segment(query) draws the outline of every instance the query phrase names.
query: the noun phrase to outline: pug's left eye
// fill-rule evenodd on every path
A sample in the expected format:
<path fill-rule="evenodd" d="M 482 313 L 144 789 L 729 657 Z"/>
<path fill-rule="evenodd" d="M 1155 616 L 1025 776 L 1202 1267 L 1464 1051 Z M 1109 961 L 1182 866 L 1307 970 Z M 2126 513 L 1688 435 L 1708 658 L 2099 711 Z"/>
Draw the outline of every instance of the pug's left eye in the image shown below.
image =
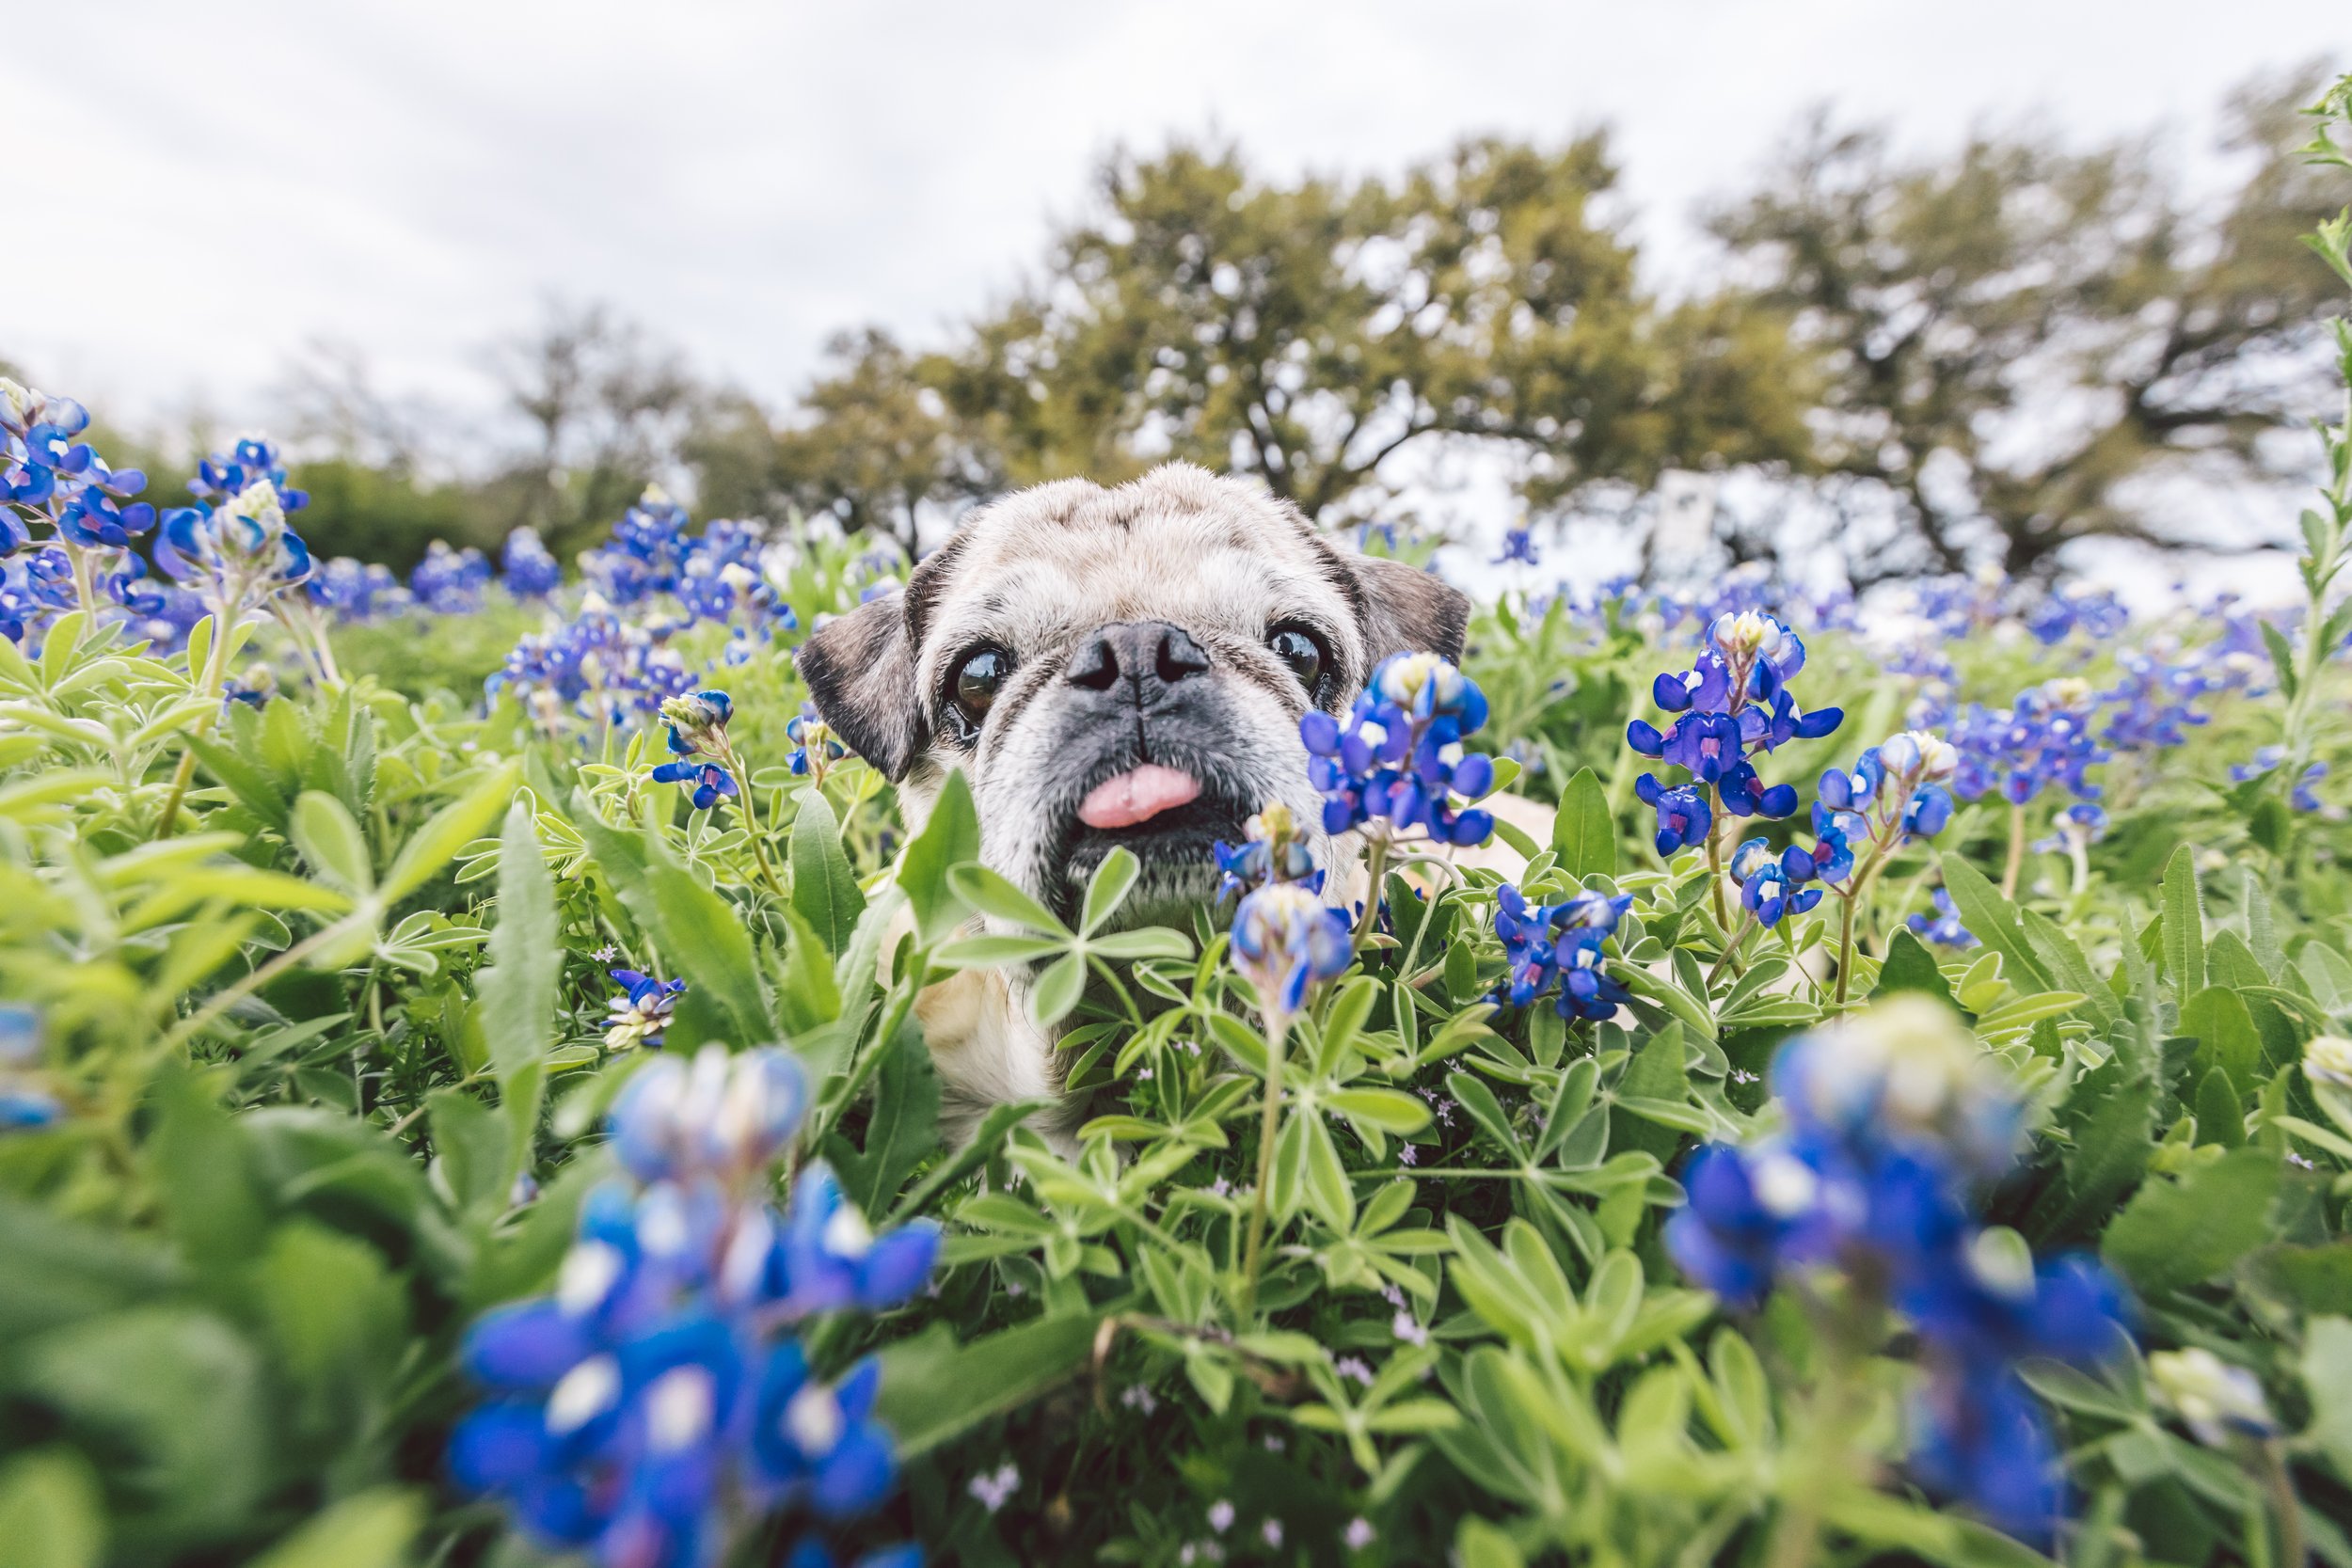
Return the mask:
<path fill-rule="evenodd" d="M 1290 669 L 1305 689 L 1311 694 L 1316 691 L 1326 662 L 1323 645 L 1313 634 L 1302 626 L 1289 625 L 1276 627 L 1267 637 L 1268 647 Z"/>

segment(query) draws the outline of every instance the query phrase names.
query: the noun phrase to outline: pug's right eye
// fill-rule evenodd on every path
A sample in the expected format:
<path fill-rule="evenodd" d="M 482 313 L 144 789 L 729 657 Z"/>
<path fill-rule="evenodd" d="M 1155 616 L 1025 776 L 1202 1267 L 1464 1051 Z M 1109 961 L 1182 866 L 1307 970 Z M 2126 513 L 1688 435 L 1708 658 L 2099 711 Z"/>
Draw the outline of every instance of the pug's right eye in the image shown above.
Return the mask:
<path fill-rule="evenodd" d="M 981 648 L 967 656 L 957 668 L 949 683 L 951 705 L 965 726 L 967 737 L 977 732 L 1012 670 L 1011 659 L 999 648 Z"/>

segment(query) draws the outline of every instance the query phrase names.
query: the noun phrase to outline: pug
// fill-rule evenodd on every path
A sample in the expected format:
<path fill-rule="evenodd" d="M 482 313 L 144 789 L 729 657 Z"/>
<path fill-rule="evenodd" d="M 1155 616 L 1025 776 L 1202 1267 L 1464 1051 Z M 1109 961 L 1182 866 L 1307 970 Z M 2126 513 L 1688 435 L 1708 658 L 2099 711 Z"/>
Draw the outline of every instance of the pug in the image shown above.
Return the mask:
<path fill-rule="evenodd" d="M 1073 478 L 1022 490 L 977 509 L 897 592 L 817 627 L 795 656 L 818 711 L 844 742 L 896 783 L 909 832 L 920 831 L 950 769 L 964 771 L 977 810 L 983 863 L 1073 921 L 1089 877 L 1116 846 L 1133 850 L 1142 870 L 1121 917 L 1131 924 L 1176 923 L 1216 893 L 1216 843 L 1242 841 L 1246 818 L 1278 800 L 1313 832 L 1309 847 L 1334 876 L 1329 897 L 1344 903 L 1361 884 L 1355 834 L 1326 836 L 1298 722 L 1310 707 L 1343 716 L 1382 658 L 1420 649 L 1459 660 L 1470 607 L 1465 595 L 1425 570 L 1343 548 L 1314 530 L 1297 508 L 1253 483 L 1171 463 L 1114 489 Z M 943 1116 L 950 1132 L 966 1131 L 993 1103 L 1062 1095 L 1054 1041 L 1029 1021 L 1025 973 L 972 971 L 928 989 L 916 1007 L 943 1083 Z M 1066 1139 L 1066 1115 L 1043 1127 Z"/>

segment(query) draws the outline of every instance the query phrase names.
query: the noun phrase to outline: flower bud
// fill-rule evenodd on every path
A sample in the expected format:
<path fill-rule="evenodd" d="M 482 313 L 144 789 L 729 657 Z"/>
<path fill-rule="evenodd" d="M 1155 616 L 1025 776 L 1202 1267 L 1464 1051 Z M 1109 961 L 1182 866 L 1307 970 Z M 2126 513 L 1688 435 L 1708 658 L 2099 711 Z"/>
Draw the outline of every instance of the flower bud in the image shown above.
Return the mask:
<path fill-rule="evenodd" d="M 2259 1381 L 2248 1370 L 2230 1365 L 2201 1346 L 2176 1351 L 2153 1353 L 2148 1358 L 2148 1373 L 2161 1400 L 2177 1413 L 2199 1440 L 2210 1446 L 2222 1446 L 2233 1433 L 2264 1438 L 2276 1434 L 2278 1429 L 2268 1410 Z"/>

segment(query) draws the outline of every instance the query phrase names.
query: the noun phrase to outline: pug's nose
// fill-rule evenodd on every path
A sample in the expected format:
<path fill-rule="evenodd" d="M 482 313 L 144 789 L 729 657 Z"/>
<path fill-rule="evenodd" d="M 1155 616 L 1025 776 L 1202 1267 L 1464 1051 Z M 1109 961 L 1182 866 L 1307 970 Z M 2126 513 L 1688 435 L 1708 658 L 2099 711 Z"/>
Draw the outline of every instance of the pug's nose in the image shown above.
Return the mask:
<path fill-rule="evenodd" d="M 1072 684 L 1098 692 L 1106 692 L 1123 678 L 1134 682 L 1139 694 L 1153 687 L 1168 688 L 1210 670 L 1209 657 L 1182 628 L 1164 622 L 1112 623 L 1100 628 L 1078 649 L 1066 677 Z"/>

